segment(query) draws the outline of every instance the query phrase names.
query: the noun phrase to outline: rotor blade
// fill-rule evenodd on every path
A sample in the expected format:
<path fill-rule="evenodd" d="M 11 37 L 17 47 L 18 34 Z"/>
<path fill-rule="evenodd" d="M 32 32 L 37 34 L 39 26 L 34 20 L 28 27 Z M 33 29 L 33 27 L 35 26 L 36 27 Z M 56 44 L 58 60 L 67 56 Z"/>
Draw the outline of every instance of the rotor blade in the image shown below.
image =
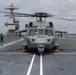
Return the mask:
<path fill-rule="evenodd" d="M 0 11 L 0 13 L 9 13 L 11 12 Z"/>
<path fill-rule="evenodd" d="M 16 15 L 17 18 L 17 16 L 20 17 L 18 16 L 23 17 L 50 17 L 54 16 L 54 15 L 46 13 L 40 12 L 37 13 L 37 12 L 33 14 L 22 13 L 18 13 L 12 12 L 13 13 L 9 12 L 0 11 L 0 13 L 8 13 L 14 15 L 12 14 Z"/>
<path fill-rule="evenodd" d="M 55 16 L 76 16 L 76 15 L 71 14 L 69 15 L 63 14 L 65 15 L 62 14 L 60 15 L 52 15 Z"/>
<path fill-rule="evenodd" d="M 12 13 L 14 14 L 26 16 L 34 16 L 34 14 L 30 14 L 24 13 Z"/>
<path fill-rule="evenodd" d="M 57 19 L 69 21 L 76 21 L 76 19 L 72 19 L 64 18 L 56 18 L 55 16 L 55 19 Z"/>
<path fill-rule="evenodd" d="M 33 14 L 22 13 L 18 13 L 12 12 L 13 13 L 9 12 L 0 11 L 0 13 L 8 13 L 18 15 L 18 18 L 20 14 L 21 15 L 20 18 L 21 16 L 26 17 L 28 16 L 31 17 L 29 16 L 33 17 L 35 15 Z"/>

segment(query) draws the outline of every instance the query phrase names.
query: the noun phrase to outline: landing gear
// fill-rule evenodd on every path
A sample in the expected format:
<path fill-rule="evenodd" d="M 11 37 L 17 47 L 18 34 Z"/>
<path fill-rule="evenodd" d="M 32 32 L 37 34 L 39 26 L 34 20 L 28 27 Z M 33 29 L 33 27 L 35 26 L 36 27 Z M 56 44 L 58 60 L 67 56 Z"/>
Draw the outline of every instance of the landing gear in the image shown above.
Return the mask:
<path fill-rule="evenodd" d="M 57 43 L 53 48 L 54 53 L 55 52 L 59 52 L 59 45 Z"/>

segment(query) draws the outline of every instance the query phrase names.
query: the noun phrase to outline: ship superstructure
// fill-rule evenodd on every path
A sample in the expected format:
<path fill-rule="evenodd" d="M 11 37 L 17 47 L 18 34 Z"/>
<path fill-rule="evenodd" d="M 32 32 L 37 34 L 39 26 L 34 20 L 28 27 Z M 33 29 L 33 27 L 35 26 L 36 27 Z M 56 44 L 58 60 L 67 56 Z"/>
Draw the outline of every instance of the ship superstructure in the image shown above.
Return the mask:
<path fill-rule="evenodd" d="M 9 20 L 8 18 L 6 23 L 5 21 L 5 25 L 8 29 L 7 34 L 9 35 L 13 35 L 16 30 L 19 30 L 19 21 L 17 20 L 16 19 L 14 15 L 13 14 L 14 10 L 18 9 L 18 8 L 13 6 L 13 3 L 10 3 L 12 4 L 8 7 L 4 9 L 9 10 L 10 10 L 10 13 L 7 13 L 5 16 L 9 17 Z"/>

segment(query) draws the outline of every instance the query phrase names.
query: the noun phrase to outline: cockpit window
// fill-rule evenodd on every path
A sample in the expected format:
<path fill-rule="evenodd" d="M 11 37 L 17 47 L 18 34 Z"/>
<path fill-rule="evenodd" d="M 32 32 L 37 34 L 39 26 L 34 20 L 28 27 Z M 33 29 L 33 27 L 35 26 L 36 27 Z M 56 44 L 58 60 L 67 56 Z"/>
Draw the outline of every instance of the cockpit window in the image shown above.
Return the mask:
<path fill-rule="evenodd" d="M 51 29 L 40 29 L 36 28 L 38 29 L 30 29 L 29 32 L 29 36 L 38 35 L 43 35 L 54 36 L 53 30 Z"/>
<path fill-rule="evenodd" d="M 39 33 L 37 33 L 37 29 L 30 29 L 29 34 L 30 36 L 33 35 L 31 36 L 36 35 Z"/>
<path fill-rule="evenodd" d="M 45 29 L 45 35 L 54 36 L 53 31 L 52 29 Z"/>

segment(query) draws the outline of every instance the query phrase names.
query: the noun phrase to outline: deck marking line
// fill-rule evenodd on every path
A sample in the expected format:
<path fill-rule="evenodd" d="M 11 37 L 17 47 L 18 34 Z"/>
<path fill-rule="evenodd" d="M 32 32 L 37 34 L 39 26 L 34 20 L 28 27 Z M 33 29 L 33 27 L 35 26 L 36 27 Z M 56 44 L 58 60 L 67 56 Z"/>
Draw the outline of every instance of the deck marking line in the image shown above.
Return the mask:
<path fill-rule="evenodd" d="M 58 38 L 61 39 L 66 40 L 64 39 L 68 40 L 66 39 L 71 40 L 76 40 L 76 36 L 75 38 L 71 37 L 72 38 L 67 38 L 63 37 L 65 38 Z"/>
<path fill-rule="evenodd" d="M 3 44 L 1 49 L 11 45 L 21 41 L 25 39 L 21 39 L 11 42 L 4 44 Z"/>
<path fill-rule="evenodd" d="M 30 75 L 32 67 L 34 62 L 35 57 L 35 53 L 32 58 L 31 63 L 28 70 L 26 75 Z"/>
<path fill-rule="evenodd" d="M 43 75 L 43 63 L 42 58 L 42 54 L 40 54 L 40 75 Z"/>
<path fill-rule="evenodd" d="M 0 52 L 0 54 L 5 54 L 3 55 L 9 54 L 7 55 L 14 54 L 20 54 L 18 55 L 22 54 L 20 55 L 24 54 L 28 54 L 29 53 L 25 53 L 15 52 Z"/>
<path fill-rule="evenodd" d="M 58 53 L 53 53 L 57 55 L 63 55 L 61 54 L 68 55 L 76 55 L 76 53 L 69 53 L 62 52 Z"/>
<path fill-rule="evenodd" d="M 27 54 L 29 53 L 17 52 L 0 52 L 0 54 L 6 54 L 4 55 L 9 54 L 7 55 L 14 54 Z M 76 53 L 65 53 L 59 52 L 61 53 L 54 53 L 51 55 L 76 55 Z"/>

